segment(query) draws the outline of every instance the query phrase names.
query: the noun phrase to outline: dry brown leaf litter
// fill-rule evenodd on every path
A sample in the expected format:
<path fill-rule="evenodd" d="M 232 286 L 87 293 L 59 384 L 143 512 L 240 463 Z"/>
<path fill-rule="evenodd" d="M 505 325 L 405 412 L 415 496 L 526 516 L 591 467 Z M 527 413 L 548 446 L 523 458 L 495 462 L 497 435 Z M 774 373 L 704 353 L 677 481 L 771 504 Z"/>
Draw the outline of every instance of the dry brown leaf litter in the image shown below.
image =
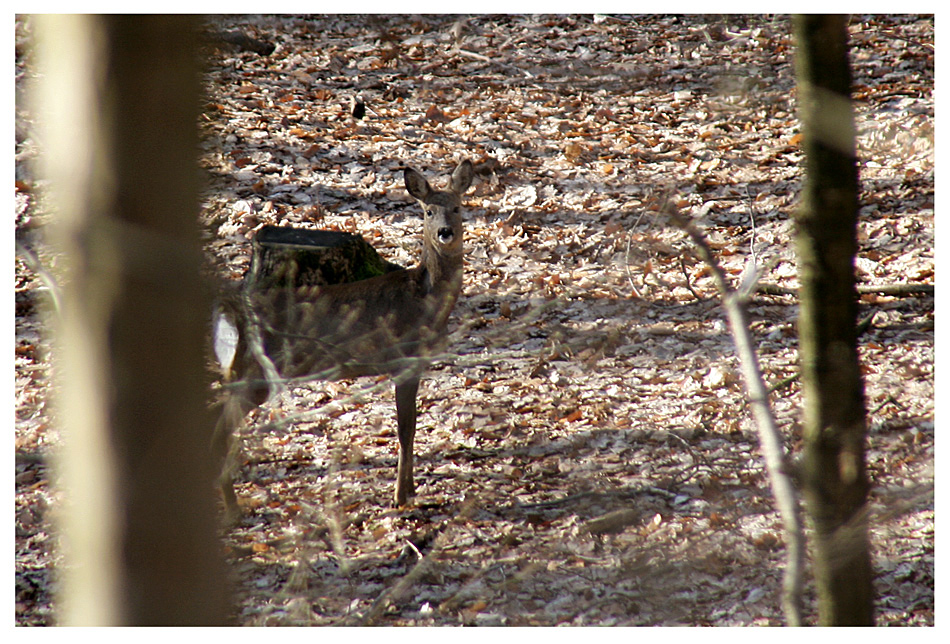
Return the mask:
<path fill-rule="evenodd" d="M 731 345 L 705 268 L 657 214 L 666 199 L 700 219 L 725 268 L 738 280 L 753 251 L 770 283 L 795 287 L 791 216 L 801 178 L 789 28 L 785 18 L 539 16 L 417 17 L 233 17 L 214 20 L 217 30 L 237 30 L 277 46 L 270 56 L 215 46 L 209 66 L 202 163 L 210 177 L 202 213 L 209 252 L 235 277 L 247 266 L 248 238 L 262 224 L 317 226 L 360 232 L 390 260 L 410 265 L 419 249 L 419 215 L 402 190 L 399 169 L 410 164 L 432 176 L 466 156 L 486 164 L 468 199 L 466 286 L 454 318 L 452 352 L 424 381 L 416 453 L 420 496 L 412 509 L 388 508 L 395 465 L 394 405 L 388 383 L 365 380 L 300 387 L 257 415 L 244 437 L 246 462 L 239 490 L 248 518 L 223 535 L 236 578 L 238 624 L 744 625 L 780 623 L 781 533 L 762 468 Z M 869 411 L 874 556 L 879 623 L 933 625 L 934 299 L 864 295 L 861 313 L 878 312 L 861 348 Z M 933 18 L 854 16 L 851 27 L 863 188 L 858 275 L 867 283 L 934 282 Z M 50 624 L 53 569 L 61 560 L 49 527 L 58 503 L 45 458 L 58 441 L 48 409 L 50 365 L 37 308 L 42 283 L 18 254 L 16 266 L 16 613 L 18 624 Z M 777 383 L 796 373 L 795 305 L 788 297 L 757 296 L 750 305 L 763 368 L 769 382 Z M 17 235 L 31 242 L 48 218 L 25 163 L 36 155 L 30 114 L 18 104 Z M 772 405 L 794 453 L 799 449 L 797 381 L 775 392 Z M 17 88 L 31 75 L 30 24 L 17 22 Z M 352 117 L 356 99 L 367 106 L 363 119 Z"/>

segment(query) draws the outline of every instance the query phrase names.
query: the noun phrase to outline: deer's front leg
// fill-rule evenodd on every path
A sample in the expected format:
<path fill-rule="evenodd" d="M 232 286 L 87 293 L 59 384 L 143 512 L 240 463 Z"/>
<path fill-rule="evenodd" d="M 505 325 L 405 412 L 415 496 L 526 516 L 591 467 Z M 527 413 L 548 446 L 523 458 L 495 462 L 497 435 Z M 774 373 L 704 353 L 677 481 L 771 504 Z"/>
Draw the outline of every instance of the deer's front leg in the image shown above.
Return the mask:
<path fill-rule="evenodd" d="M 399 453 L 395 496 L 394 501 L 397 506 L 405 505 L 409 497 L 414 495 L 413 466 L 413 445 L 416 426 L 416 398 L 419 386 L 419 378 L 417 377 L 396 385 L 395 391 L 399 445 Z"/>

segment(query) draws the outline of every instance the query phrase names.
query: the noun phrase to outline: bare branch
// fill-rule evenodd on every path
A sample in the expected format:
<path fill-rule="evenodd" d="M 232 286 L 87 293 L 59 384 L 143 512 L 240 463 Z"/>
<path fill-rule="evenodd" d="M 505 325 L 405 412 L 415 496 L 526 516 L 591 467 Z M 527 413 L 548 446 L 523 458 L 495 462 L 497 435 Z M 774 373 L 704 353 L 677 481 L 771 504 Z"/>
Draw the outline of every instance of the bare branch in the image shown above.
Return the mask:
<path fill-rule="evenodd" d="M 750 402 L 759 432 L 761 446 L 772 489 L 783 523 L 788 551 L 783 587 L 783 608 L 789 625 L 798 626 L 802 624 L 801 611 L 802 570 L 804 560 L 805 546 L 798 499 L 787 472 L 785 453 L 781 436 L 768 403 L 768 390 L 764 382 L 749 329 L 749 322 L 743 299 L 727 282 L 725 274 L 701 232 L 691 221 L 682 215 L 668 201 L 667 211 L 674 223 L 686 232 L 696 247 L 698 254 L 710 266 L 715 283 L 721 296 L 737 351 Z"/>

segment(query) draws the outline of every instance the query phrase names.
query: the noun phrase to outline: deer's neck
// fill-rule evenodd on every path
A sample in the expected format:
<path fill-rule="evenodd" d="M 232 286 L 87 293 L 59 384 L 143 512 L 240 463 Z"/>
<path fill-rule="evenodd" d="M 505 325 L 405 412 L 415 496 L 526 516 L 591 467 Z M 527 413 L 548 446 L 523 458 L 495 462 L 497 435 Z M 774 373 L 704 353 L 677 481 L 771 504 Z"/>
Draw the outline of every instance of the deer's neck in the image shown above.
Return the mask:
<path fill-rule="evenodd" d="M 440 255 L 430 244 L 425 244 L 423 250 L 419 268 L 425 275 L 426 292 L 431 294 L 444 295 L 448 294 L 457 295 L 461 287 L 463 264 L 463 258 L 461 254 L 457 256 Z"/>

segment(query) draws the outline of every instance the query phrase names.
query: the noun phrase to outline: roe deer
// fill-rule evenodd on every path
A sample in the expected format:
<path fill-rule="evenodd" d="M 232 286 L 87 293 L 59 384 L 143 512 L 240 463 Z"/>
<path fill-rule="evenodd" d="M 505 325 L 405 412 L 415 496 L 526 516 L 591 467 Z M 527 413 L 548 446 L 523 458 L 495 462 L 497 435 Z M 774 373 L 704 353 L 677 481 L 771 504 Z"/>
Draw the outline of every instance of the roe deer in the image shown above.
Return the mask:
<path fill-rule="evenodd" d="M 223 467 L 220 482 L 229 517 L 239 514 L 228 459 L 233 432 L 252 409 L 265 402 L 276 379 L 309 378 L 325 380 L 387 374 L 394 377 L 399 447 L 395 503 L 403 506 L 414 493 L 413 468 L 413 444 L 416 425 L 416 397 L 420 379 L 430 356 L 444 340 L 448 317 L 461 291 L 463 267 L 463 236 L 460 200 L 473 181 L 473 164 L 466 159 L 454 170 L 449 191 L 434 190 L 420 173 L 410 168 L 404 170 L 405 188 L 424 210 L 423 248 L 419 265 L 356 282 L 314 287 L 266 287 L 257 289 L 245 282 L 240 294 L 241 306 L 233 306 L 216 320 L 216 347 L 221 331 L 232 335 L 234 360 L 222 365 L 226 381 L 230 379 L 212 450 Z"/>

